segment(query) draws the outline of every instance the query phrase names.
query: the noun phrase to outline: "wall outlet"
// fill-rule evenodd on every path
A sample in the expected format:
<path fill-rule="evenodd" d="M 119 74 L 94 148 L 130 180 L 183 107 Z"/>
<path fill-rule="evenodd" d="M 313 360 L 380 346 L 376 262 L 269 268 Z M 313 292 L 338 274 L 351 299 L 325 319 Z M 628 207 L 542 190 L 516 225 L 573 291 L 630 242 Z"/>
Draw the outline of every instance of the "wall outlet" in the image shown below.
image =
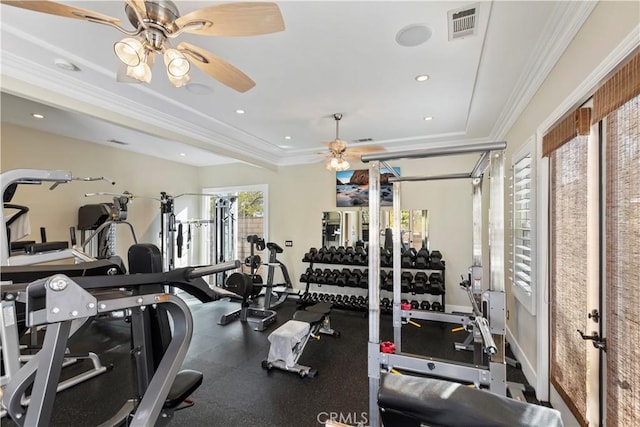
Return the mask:
<path fill-rule="evenodd" d="M 292 241 L 290 240 L 286 240 L 285 242 L 285 246 L 288 247 L 292 247 L 293 245 Z"/>

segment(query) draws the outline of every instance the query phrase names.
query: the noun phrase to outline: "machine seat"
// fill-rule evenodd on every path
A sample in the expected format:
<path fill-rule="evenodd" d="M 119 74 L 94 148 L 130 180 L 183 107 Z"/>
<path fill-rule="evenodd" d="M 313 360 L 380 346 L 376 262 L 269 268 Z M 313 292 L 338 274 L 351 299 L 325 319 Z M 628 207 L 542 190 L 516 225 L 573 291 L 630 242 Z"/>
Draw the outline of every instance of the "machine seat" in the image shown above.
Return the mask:
<path fill-rule="evenodd" d="M 164 408 L 169 409 L 175 408 L 183 402 L 202 384 L 203 378 L 203 373 L 194 370 L 186 369 L 178 372 L 164 404 Z"/>
<path fill-rule="evenodd" d="M 384 374 L 381 379 L 381 384 L 378 395 L 378 404 L 382 411 L 381 418 L 384 424 L 402 427 L 428 425 L 434 427 L 467 427 L 472 425 L 478 427 L 508 427 L 512 426 L 535 427 L 539 426 L 559 427 L 563 425 L 559 411 L 546 407 L 523 402 L 494 394 L 488 391 L 473 389 L 461 384 L 437 379 L 417 377 L 406 375 Z"/>

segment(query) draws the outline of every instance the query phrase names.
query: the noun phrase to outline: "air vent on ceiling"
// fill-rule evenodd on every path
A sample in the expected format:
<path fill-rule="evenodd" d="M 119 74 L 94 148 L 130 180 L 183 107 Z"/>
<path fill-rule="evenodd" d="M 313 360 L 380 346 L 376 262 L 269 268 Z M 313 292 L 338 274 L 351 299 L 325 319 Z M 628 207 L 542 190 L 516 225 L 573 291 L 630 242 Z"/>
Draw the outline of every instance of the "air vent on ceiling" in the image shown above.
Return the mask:
<path fill-rule="evenodd" d="M 107 141 L 109 142 L 120 145 L 129 145 L 128 143 L 121 141 L 113 139 L 111 139 Z"/>
<path fill-rule="evenodd" d="M 373 141 L 373 138 L 362 138 L 358 139 L 355 139 L 354 142 L 356 143 L 360 143 L 369 142 Z"/>
<path fill-rule="evenodd" d="M 469 6 L 459 9 L 448 11 L 448 25 L 449 41 L 474 35 L 476 34 L 478 14 L 479 4 L 474 4 L 476 5 Z"/>

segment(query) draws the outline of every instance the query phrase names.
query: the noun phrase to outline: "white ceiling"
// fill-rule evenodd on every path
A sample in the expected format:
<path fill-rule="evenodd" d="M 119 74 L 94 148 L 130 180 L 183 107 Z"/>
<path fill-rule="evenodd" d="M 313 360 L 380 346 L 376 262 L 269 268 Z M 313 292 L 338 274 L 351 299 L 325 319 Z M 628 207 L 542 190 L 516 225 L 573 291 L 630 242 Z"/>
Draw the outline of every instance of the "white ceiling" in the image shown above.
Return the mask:
<path fill-rule="evenodd" d="M 115 82 L 119 61 L 113 52 L 113 43 L 125 35 L 107 26 L 29 11 L 5 5 L 0 6 L 2 121 L 17 124 L 199 166 L 242 161 L 273 169 L 278 166 L 322 161 L 326 143 L 335 137 L 334 113 L 343 113 L 339 134 L 353 149 L 367 144 L 390 151 L 436 145 L 501 140 L 594 7 L 595 2 L 483 1 L 477 3 L 453 1 L 278 1 L 287 28 L 282 32 L 258 36 L 225 38 L 184 34 L 178 38 L 209 50 L 244 71 L 257 85 L 246 93 L 235 92 L 194 68 L 190 88 L 172 88 L 157 60 L 151 84 L 128 84 Z M 447 11 L 478 4 L 478 31 L 474 36 L 448 41 Z M 426 24 L 433 32 L 432 38 L 417 47 L 404 47 L 395 42 L 398 31 L 411 24 Z M 61 2 L 111 15 L 128 24 L 122 1 Z M 200 1 L 177 1 L 178 9 L 183 14 L 218 2 Z M 53 65 L 57 58 L 77 64 L 81 72 L 67 72 Z M 428 74 L 430 79 L 420 84 L 413 79 L 417 74 Z M 47 118 L 35 121 L 29 114 L 39 111 Z M 360 138 L 373 138 L 371 143 L 353 143 Z M 126 146 L 113 144 L 110 139 L 126 142 Z"/>

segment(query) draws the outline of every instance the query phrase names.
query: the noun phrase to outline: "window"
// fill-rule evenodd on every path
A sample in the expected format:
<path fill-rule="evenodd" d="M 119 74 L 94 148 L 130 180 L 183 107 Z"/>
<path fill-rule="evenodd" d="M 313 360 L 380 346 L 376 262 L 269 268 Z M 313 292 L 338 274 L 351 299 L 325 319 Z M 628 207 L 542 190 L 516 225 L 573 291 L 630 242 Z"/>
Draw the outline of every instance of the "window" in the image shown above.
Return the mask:
<path fill-rule="evenodd" d="M 511 266 L 511 274 L 512 288 L 515 296 L 520 302 L 531 314 L 535 314 L 535 294 L 534 290 L 535 284 L 534 278 L 535 270 L 534 260 L 535 252 L 534 244 L 535 228 L 535 197 L 533 173 L 533 158 L 532 151 L 533 141 L 529 140 L 519 155 L 514 156 L 514 163 L 512 167 L 512 189 L 511 200 L 512 217 Z"/>

